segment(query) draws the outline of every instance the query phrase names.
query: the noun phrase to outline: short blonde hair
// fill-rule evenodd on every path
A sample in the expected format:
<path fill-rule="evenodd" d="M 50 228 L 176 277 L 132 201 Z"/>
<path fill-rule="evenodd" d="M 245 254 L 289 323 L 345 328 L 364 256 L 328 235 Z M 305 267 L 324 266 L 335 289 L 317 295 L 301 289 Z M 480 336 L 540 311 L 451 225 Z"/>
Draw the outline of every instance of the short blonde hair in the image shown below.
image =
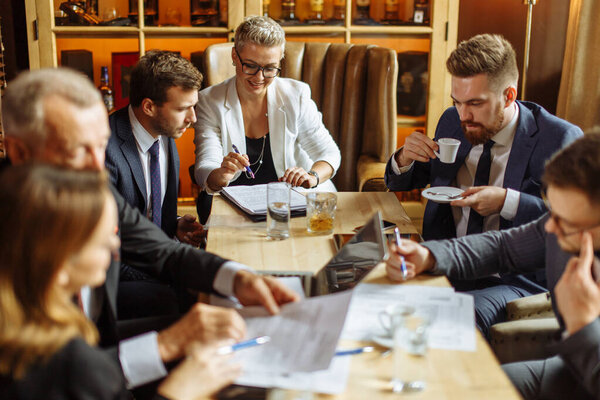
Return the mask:
<path fill-rule="evenodd" d="M 519 76 L 514 48 L 503 36 L 496 34 L 480 34 L 460 43 L 457 48 L 453 51 L 446 62 L 447 68 L 452 76 L 464 78 L 474 76 L 480 74 L 486 74 L 490 83 L 490 87 L 494 90 L 503 90 L 509 86 L 517 87 Z"/>
<path fill-rule="evenodd" d="M 246 18 L 237 28 L 235 34 L 235 45 L 237 50 L 240 51 L 246 43 L 254 43 L 254 44 L 268 47 L 281 46 L 282 54 L 282 59 L 285 49 L 285 33 L 282 27 L 271 18 L 264 16 L 251 16 Z"/>

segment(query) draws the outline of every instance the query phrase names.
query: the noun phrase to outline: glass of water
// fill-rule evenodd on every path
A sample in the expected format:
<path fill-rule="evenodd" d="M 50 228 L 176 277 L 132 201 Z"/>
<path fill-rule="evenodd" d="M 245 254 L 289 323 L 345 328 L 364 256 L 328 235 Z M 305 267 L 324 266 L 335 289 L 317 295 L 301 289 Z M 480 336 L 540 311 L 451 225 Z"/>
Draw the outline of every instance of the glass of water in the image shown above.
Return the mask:
<path fill-rule="evenodd" d="M 423 390 L 426 386 L 428 368 L 427 356 L 429 328 L 431 323 L 431 319 L 429 315 L 423 312 L 418 311 L 405 316 L 397 321 L 394 326 L 393 373 L 392 383 L 394 392 L 415 392 Z"/>
<path fill-rule="evenodd" d="M 290 193 L 291 187 L 289 183 L 283 182 L 273 182 L 267 184 L 267 237 L 274 240 L 282 240 L 289 237 L 290 227 Z"/>

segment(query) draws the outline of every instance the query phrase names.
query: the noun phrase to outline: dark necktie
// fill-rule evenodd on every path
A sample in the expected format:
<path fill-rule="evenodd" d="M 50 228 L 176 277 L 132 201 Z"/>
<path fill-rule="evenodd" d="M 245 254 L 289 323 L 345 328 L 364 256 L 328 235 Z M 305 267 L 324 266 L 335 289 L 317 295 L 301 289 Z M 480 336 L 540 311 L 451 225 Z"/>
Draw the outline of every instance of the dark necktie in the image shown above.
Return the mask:
<path fill-rule="evenodd" d="M 149 150 L 150 154 L 150 163 L 151 197 L 150 199 L 151 203 L 151 214 L 149 214 L 149 218 L 159 227 L 161 227 L 161 176 L 159 158 L 159 140 L 156 140 Z"/>
<path fill-rule="evenodd" d="M 491 163 L 491 149 L 494 144 L 494 140 L 488 140 L 484 145 L 482 154 L 478 162 L 477 168 L 474 181 L 473 186 L 485 186 L 489 184 L 489 180 Z M 483 223 L 484 217 L 471 208 L 469 215 L 467 230 L 467 234 L 479 233 L 483 232 Z"/>

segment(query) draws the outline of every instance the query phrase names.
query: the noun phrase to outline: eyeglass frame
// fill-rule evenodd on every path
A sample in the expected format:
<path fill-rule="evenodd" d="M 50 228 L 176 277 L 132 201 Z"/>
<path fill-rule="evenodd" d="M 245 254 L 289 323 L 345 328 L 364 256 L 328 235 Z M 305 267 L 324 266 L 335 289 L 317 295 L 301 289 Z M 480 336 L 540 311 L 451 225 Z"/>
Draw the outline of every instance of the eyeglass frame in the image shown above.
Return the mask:
<path fill-rule="evenodd" d="M 234 44 L 234 49 L 239 60 L 242 66 L 242 72 L 246 74 L 252 76 L 256 75 L 260 71 L 262 71 L 263 77 L 267 79 L 272 79 L 278 76 L 281 72 L 281 67 L 266 67 L 262 66 L 252 63 L 246 63 L 244 62 L 235 45 Z M 273 76 L 268 76 L 264 73 L 266 69 L 274 69 L 278 72 Z M 244 70 L 246 68 L 252 68 L 250 69 L 256 68 L 256 71 L 253 73 L 249 73 Z"/>
<path fill-rule="evenodd" d="M 600 223 L 591 226 L 576 230 L 572 232 L 567 233 L 561 225 L 561 221 L 564 221 L 564 219 L 554 213 L 552 210 L 548 199 L 546 193 L 547 188 L 541 188 L 541 197 L 545 205 L 548 210 L 548 213 L 550 218 L 556 226 L 558 231 L 562 237 L 567 237 L 582 233 L 595 228 L 600 227 Z M 566 222 L 570 224 L 567 220 Z"/>

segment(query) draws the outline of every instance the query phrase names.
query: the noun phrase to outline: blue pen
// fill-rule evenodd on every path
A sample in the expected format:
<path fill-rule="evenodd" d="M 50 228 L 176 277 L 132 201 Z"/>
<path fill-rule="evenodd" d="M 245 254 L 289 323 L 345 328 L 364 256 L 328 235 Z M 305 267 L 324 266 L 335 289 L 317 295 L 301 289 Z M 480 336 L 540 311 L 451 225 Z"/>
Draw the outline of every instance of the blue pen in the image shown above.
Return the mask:
<path fill-rule="evenodd" d="M 357 349 L 346 350 L 342 350 L 336 351 L 335 356 L 339 356 L 354 355 L 363 353 L 372 352 L 375 348 L 371 346 L 364 346 L 366 347 L 355 348 Z"/>
<path fill-rule="evenodd" d="M 403 280 L 407 278 L 407 269 L 405 259 L 403 256 L 400 256 L 401 260 L 401 268 L 402 278 Z M 400 232 L 398 227 L 397 226 L 394 230 L 396 244 L 399 248 L 401 245 L 401 239 Z"/>
<path fill-rule="evenodd" d="M 252 179 L 255 179 L 255 176 L 253 172 L 252 171 L 248 165 L 247 167 L 246 165 L 245 170 L 251 175 Z M 236 154 L 241 154 L 236 145 L 232 144 L 232 147 Z"/>
<path fill-rule="evenodd" d="M 233 344 L 234 345 L 220 347 L 217 351 L 218 354 L 229 354 L 235 351 L 268 343 L 272 339 L 268 336 L 261 336 L 255 338 Z"/>

